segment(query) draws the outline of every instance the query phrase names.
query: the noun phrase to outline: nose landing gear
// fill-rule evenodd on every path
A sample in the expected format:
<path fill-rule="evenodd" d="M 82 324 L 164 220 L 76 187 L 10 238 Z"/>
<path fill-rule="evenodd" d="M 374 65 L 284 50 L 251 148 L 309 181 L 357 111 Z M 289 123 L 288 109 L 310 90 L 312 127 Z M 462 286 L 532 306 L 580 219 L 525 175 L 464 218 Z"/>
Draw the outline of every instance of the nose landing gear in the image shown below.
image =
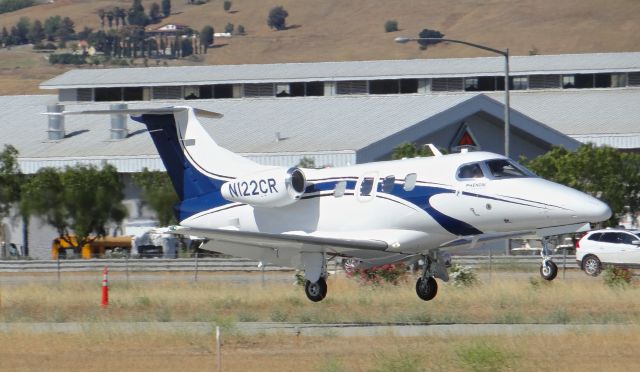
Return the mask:
<path fill-rule="evenodd" d="M 558 268 L 556 264 L 552 260 L 551 255 L 551 251 L 548 246 L 548 239 L 543 237 L 542 242 L 542 252 L 541 250 L 542 263 L 540 267 L 540 274 L 542 278 L 548 281 L 554 280 L 558 272 Z"/>

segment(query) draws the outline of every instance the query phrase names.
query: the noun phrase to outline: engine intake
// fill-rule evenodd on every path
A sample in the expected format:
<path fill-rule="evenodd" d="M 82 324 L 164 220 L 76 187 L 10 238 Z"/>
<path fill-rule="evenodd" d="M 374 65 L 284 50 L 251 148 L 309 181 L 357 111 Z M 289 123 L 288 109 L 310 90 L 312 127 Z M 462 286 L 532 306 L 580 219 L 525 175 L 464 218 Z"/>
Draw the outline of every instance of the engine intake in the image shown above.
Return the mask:
<path fill-rule="evenodd" d="M 221 194 L 226 200 L 248 204 L 253 206 L 268 207 L 280 207 L 292 204 L 300 199 L 306 188 L 306 179 L 304 173 L 298 168 L 294 168 L 289 169 L 281 168 L 274 168 L 237 178 L 222 185 Z"/>

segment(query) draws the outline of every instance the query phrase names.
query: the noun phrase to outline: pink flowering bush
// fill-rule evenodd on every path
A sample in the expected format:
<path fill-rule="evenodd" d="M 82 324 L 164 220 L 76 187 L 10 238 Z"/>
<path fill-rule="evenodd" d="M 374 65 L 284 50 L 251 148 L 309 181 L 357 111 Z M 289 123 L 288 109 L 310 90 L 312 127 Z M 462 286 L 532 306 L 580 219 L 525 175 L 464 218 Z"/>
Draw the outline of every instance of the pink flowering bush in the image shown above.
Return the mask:
<path fill-rule="evenodd" d="M 361 285 L 369 285 L 378 286 L 384 283 L 389 283 L 395 285 L 399 285 L 400 283 L 405 281 L 407 273 L 407 267 L 403 264 L 385 264 L 385 265 L 363 269 L 357 268 L 350 270 L 346 270 L 346 277 L 357 279 Z"/>

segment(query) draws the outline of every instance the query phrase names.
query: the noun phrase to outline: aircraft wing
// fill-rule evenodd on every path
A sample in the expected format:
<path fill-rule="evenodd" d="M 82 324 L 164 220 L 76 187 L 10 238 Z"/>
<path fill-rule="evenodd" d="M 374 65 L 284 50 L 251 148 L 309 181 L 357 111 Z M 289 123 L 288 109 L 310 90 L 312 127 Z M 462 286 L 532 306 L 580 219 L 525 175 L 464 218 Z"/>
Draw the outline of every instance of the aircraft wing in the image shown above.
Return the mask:
<path fill-rule="evenodd" d="M 201 229 L 178 226 L 173 226 L 169 232 L 179 234 L 197 236 L 208 239 L 205 249 L 221 252 L 240 257 L 248 258 L 285 266 L 298 266 L 298 262 L 301 252 L 324 252 L 330 255 L 335 254 L 358 259 L 364 267 L 375 266 L 406 261 L 416 255 L 401 253 L 402 247 L 412 246 L 424 240 L 425 234 L 419 231 L 405 230 L 381 230 L 338 232 L 316 232 L 308 233 L 302 232 L 270 233 L 240 231 L 236 229 Z"/>
<path fill-rule="evenodd" d="M 197 229 L 186 227 L 174 227 L 170 232 L 181 234 L 200 236 L 214 241 L 240 243 L 260 247 L 286 246 L 291 247 L 300 246 L 304 244 L 318 246 L 322 246 L 349 249 L 357 249 L 383 251 L 387 249 L 389 245 L 386 241 L 373 239 L 364 240 L 356 239 L 346 239 L 333 237 L 304 234 L 294 232 L 278 234 L 272 233 L 255 232 L 241 231 L 233 229 Z"/>

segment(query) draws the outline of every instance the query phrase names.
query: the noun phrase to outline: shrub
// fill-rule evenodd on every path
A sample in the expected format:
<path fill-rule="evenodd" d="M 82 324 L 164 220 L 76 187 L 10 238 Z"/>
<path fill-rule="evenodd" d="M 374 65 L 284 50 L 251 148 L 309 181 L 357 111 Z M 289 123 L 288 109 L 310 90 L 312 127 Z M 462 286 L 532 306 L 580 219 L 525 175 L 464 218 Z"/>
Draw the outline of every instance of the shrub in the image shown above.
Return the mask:
<path fill-rule="evenodd" d="M 444 34 L 436 30 L 432 30 L 425 28 L 419 33 L 418 37 L 421 38 L 443 38 Z M 440 42 L 439 40 L 423 40 L 417 42 L 421 45 L 421 49 L 426 49 L 428 45 L 431 45 L 436 44 Z"/>
<path fill-rule="evenodd" d="M 462 266 L 457 264 L 453 264 L 449 270 L 449 274 L 454 286 L 461 287 L 467 287 L 475 285 L 478 281 L 476 273 L 468 266 Z"/>
<path fill-rule="evenodd" d="M 398 22 L 395 20 L 388 20 L 385 24 L 385 32 L 393 32 L 398 31 Z"/>
<path fill-rule="evenodd" d="M 243 25 L 238 25 L 237 30 L 237 34 L 242 35 L 244 35 L 246 33 L 245 28 Z"/>
<path fill-rule="evenodd" d="M 357 268 L 354 270 L 346 270 L 347 277 L 359 279 L 361 285 L 380 285 L 384 283 L 389 283 L 394 285 L 398 285 L 406 279 L 407 269 L 404 264 L 387 264 L 382 266 L 373 267 L 366 269 L 361 269 Z"/>
<path fill-rule="evenodd" d="M 232 34 L 234 30 L 234 25 L 231 23 L 227 23 L 225 27 L 225 33 L 227 33 Z"/>
<path fill-rule="evenodd" d="M 268 15 L 267 23 L 270 28 L 277 30 L 282 30 L 286 29 L 286 17 L 288 17 L 288 13 L 282 6 L 278 6 L 271 9 Z"/>
<path fill-rule="evenodd" d="M 630 270 L 626 268 L 622 268 L 609 265 L 606 268 L 603 275 L 603 278 L 606 285 L 611 288 L 624 288 L 628 286 L 631 282 L 632 274 Z"/>

